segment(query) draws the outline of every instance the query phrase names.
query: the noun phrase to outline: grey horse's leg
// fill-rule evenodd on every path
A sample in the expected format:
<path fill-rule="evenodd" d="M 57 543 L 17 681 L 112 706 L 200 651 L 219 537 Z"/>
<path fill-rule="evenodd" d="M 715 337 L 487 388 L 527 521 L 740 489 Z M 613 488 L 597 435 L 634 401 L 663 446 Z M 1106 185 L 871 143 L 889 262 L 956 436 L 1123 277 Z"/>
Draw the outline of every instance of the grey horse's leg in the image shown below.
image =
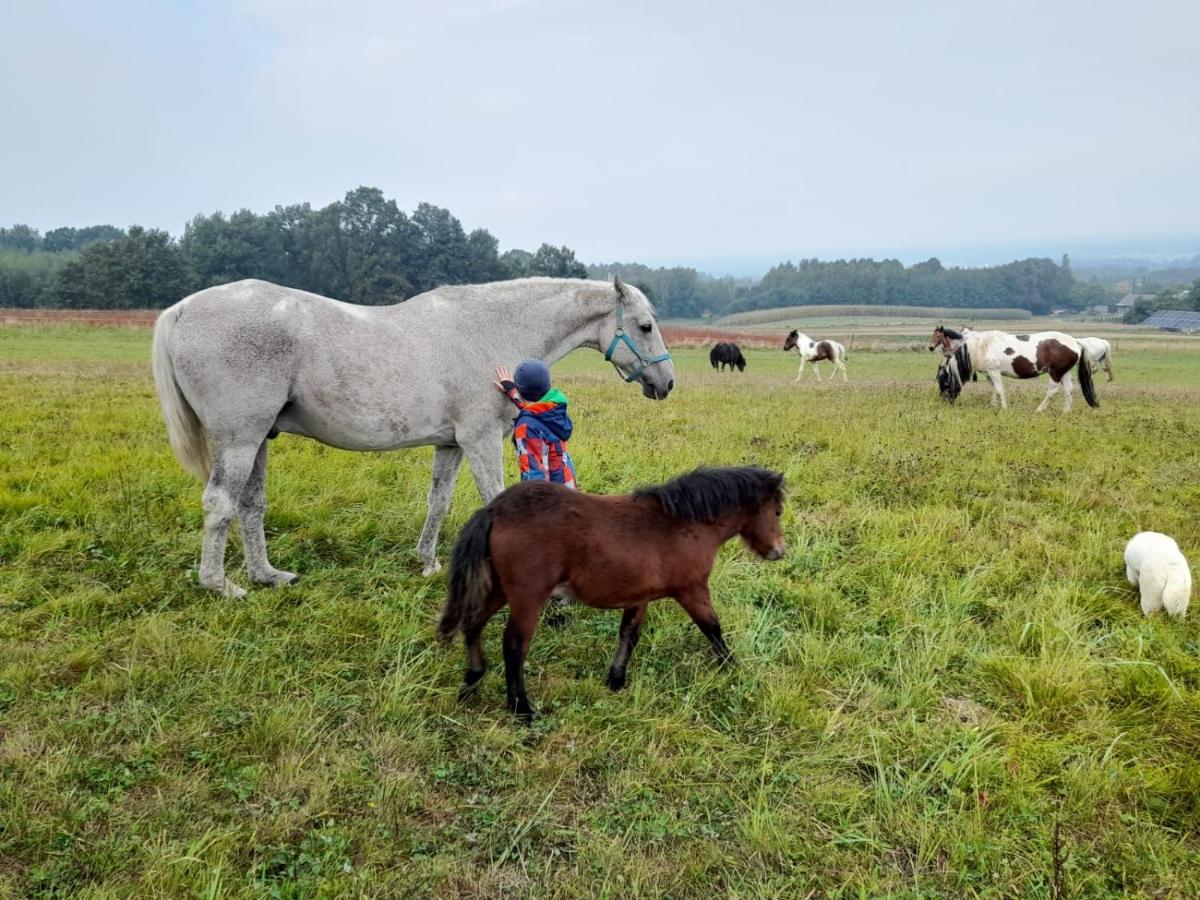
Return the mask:
<path fill-rule="evenodd" d="M 475 482 L 484 503 L 488 503 L 498 495 L 504 488 L 503 449 L 504 442 L 502 434 L 495 432 L 475 436 L 462 442 Z"/>
<path fill-rule="evenodd" d="M 268 446 L 269 442 L 265 439 L 258 449 L 250 475 L 242 491 L 238 508 L 238 515 L 241 525 L 247 570 L 252 583 L 273 586 L 291 585 L 298 580 L 298 576 L 293 573 L 275 569 L 268 560 L 263 522 L 266 506 L 266 477 Z"/>
<path fill-rule="evenodd" d="M 218 443 L 214 446 L 212 471 L 202 499 L 205 513 L 203 542 L 199 578 L 201 586 L 229 597 L 238 598 L 245 596 L 245 591 L 225 577 L 224 556 L 229 525 L 237 514 L 242 492 L 251 476 L 262 438 L 249 443 Z"/>
<path fill-rule="evenodd" d="M 431 486 L 428 497 L 428 508 L 427 515 L 417 547 L 418 556 L 423 566 L 423 575 L 428 576 L 440 571 L 441 566 L 436 557 L 437 544 L 441 526 L 451 503 L 454 487 L 463 457 L 463 449 L 457 446 L 439 446 L 435 448 L 432 470 Z"/>

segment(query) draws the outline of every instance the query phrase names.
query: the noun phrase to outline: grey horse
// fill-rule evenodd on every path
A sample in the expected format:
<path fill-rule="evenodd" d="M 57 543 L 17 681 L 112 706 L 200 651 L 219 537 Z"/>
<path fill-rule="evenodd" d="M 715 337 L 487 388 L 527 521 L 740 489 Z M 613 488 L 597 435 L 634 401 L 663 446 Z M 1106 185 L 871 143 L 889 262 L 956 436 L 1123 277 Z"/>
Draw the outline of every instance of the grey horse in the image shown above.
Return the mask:
<path fill-rule="evenodd" d="M 263 525 L 268 441 L 283 431 L 347 450 L 376 451 L 430 445 L 435 447 L 427 517 L 416 549 L 426 575 L 438 572 L 437 541 L 464 453 L 485 504 L 503 490 L 503 444 L 515 415 L 510 402 L 491 385 L 496 365 L 515 366 L 522 358 L 537 358 L 551 364 L 579 346 L 602 350 L 626 381 L 640 381 L 645 397 L 663 400 L 674 386 L 674 369 L 648 300 L 641 291 L 623 283 L 542 277 L 484 284 L 438 288 L 395 305 L 378 307 L 355 305 L 258 280 L 246 280 L 201 290 L 162 312 L 156 323 L 152 353 L 153 373 L 171 444 L 182 466 L 208 483 L 203 494 L 204 532 L 199 575 L 201 586 L 234 598 L 246 592 L 225 577 L 224 558 L 228 528 L 234 518 L 240 519 L 249 577 L 253 583 L 276 586 L 293 583 L 298 576 L 275 568 L 268 561 Z"/>

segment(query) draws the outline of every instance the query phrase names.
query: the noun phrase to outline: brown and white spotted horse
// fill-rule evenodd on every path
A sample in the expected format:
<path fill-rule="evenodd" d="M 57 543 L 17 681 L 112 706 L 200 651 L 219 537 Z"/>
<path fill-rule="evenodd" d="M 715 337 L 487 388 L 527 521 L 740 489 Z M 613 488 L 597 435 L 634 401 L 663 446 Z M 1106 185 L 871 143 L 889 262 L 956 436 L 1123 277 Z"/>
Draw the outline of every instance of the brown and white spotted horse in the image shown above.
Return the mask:
<path fill-rule="evenodd" d="M 961 391 L 963 383 L 977 370 L 985 374 L 993 387 L 992 403 L 999 401 L 1001 408 L 1008 408 L 1001 377 L 1029 379 L 1049 372 L 1051 383 L 1037 411 L 1042 413 L 1060 386 L 1064 392 L 1064 412 L 1071 411 L 1074 386 L 1072 370 L 1077 373 L 1084 398 L 1091 407 L 1098 407 L 1087 350 L 1079 341 L 1061 332 L 1046 332 L 1014 335 L 998 331 L 975 332 L 965 328 L 961 334 L 939 326 L 930 337 L 929 350 L 941 349 L 946 357 L 939 375 L 939 385 L 945 398 L 953 401 Z"/>
<path fill-rule="evenodd" d="M 836 341 L 829 340 L 815 341 L 796 330 L 792 330 L 787 337 L 783 348 L 785 352 L 795 348 L 801 357 L 799 369 L 795 380 L 800 382 L 804 369 L 805 363 L 810 361 L 818 382 L 822 380 L 817 366 L 818 362 L 827 360 L 833 363 L 835 376 L 840 370 L 844 382 L 848 382 L 844 361 L 846 354 L 844 346 Z"/>

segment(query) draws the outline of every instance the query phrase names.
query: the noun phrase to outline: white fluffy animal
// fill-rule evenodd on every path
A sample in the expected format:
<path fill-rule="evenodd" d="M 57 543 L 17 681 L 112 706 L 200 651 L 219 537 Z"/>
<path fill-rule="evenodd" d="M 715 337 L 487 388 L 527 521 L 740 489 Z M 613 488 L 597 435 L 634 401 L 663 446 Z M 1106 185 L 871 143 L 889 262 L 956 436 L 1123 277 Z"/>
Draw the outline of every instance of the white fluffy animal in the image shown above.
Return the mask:
<path fill-rule="evenodd" d="M 1189 602 L 1192 584 L 1190 569 L 1176 542 L 1169 536 L 1156 532 L 1145 531 L 1137 534 L 1127 543 L 1124 553 L 1127 577 L 1131 585 L 1140 589 L 1142 612 L 1148 616 L 1164 608 L 1170 616 L 1181 617 L 1185 615 Z"/>

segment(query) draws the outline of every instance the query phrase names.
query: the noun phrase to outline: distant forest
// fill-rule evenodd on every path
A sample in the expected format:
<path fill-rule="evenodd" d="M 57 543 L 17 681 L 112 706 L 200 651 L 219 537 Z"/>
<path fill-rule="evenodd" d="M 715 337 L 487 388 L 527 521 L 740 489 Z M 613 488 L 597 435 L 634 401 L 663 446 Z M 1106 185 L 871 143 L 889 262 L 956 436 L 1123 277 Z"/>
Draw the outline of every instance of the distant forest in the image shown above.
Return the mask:
<path fill-rule="evenodd" d="M 423 203 L 408 215 L 376 188 L 360 187 L 333 204 L 314 210 L 308 203 L 281 207 L 261 215 L 248 210 L 195 216 L 178 239 L 161 230 L 133 226 L 126 230 L 109 225 L 58 228 L 43 234 L 23 224 L 0 229 L 0 307 L 89 308 L 163 308 L 198 289 L 243 278 L 261 278 L 360 304 L 392 304 L 440 285 L 482 282 L 535 275 L 608 278 L 613 273 L 645 289 L 663 318 L 692 318 L 783 306 L 840 304 L 963 307 L 1017 307 L 1041 314 L 1060 308 L 1081 308 L 1110 301 L 1110 291 L 1097 282 L 1076 280 L 1068 260 L 1028 259 L 988 268 L 945 268 L 936 258 L 907 267 L 895 260 L 806 260 L 777 264 L 757 283 L 709 276 L 686 267 L 652 268 L 638 263 L 582 264 L 570 248 L 544 243 L 535 251 L 512 249 L 500 254 L 498 240 L 484 228 L 467 233 L 457 218 L 443 208 Z"/>

